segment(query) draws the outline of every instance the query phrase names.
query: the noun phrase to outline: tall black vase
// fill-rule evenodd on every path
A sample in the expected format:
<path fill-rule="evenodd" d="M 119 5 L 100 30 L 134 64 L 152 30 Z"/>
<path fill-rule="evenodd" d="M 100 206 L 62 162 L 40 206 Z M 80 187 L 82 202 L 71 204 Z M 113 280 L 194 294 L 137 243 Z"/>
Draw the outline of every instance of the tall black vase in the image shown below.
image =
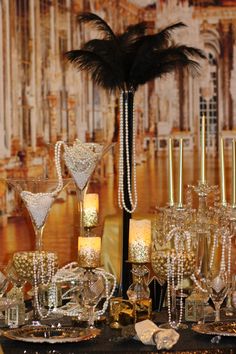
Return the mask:
<path fill-rule="evenodd" d="M 132 187 L 132 166 L 133 136 L 133 115 L 134 93 L 131 91 L 122 91 L 122 107 L 120 107 L 120 111 L 124 118 L 123 130 L 119 133 L 123 135 L 124 147 L 127 136 L 128 138 L 128 145 L 129 157 L 128 161 L 130 169 L 130 184 Z M 133 215 L 124 209 L 123 210 L 122 236 L 123 243 L 122 252 L 122 260 L 121 281 L 122 297 L 127 299 L 127 292 L 128 288 L 131 283 L 131 266 L 128 262 L 128 251 L 129 229 L 129 221 Z M 131 210 L 132 206 L 130 202 L 128 194 L 127 171 L 127 155 L 125 147 L 123 153 L 124 154 L 123 165 L 124 177 L 123 175 L 124 189 L 124 197 L 125 203 L 128 209 Z M 128 129 L 125 128 L 125 121 L 128 117 Z"/>

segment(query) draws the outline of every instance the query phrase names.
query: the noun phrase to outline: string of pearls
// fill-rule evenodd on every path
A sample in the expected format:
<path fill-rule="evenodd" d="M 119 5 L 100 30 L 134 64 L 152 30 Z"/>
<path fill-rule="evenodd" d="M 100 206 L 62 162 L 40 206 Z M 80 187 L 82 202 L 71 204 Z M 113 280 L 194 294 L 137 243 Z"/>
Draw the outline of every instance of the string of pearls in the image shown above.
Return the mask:
<path fill-rule="evenodd" d="M 136 130 L 135 121 L 133 118 L 132 137 L 132 160 L 133 170 L 132 174 L 133 178 L 133 196 L 132 193 L 131 170 L 129 162 L 130 158 L 129 151 L 129 141 L 128 112 L 129 108 L 128 103 L 128 97 L 129 93 L 134 93 L 131 91 L 122 91 L 120 97 L 120 138 L 119 161 L 119 173 L 118 196 L 118 203 L 120 208 L 125 210 L 130 213 L 134 212 L 137 206 L 137 200 L 138 202 L 137 194 L 136 171 L 136 153 L 135 138 Z M 124 196 L 124 153 L 126 157 L 126 172 L 127 178 L 128 196 L 131 207 L 130 210 L 126 203 Z M 125 101 L 122 100 L 124 96 Z M 125 135 L 125 141 L 123 140 Z M 124 106 L 124 111 L 122 110 Z"/>
<path fill-rule="evenodd" d="M 56 189 L 53 193 L 56 194 L 60 192 L 63 187 L 62 169 L 61 166 L 61 149 L 64 144 L 64 142 L 62 141 L 57 141 L 55 145 L 54 156 L 55 165 L 58 178 L 58 185 Z"/>
<path fill-rule="evenodd" d="M 219 241 L 220 236 L 221 238 L 221 252 L 220 267 L 220 271 L 225 273 L 226 269 L 229 275 L 231 271 L 231 254 L 232 250 L 231 241 L 231 235 L 230 235 L 228 230 L 223 228 L 214 234 L 213 241 L 209 265 L 209 270 L 211 270 L 213 266 L 214 262 L 215 252 L 216 254 L 216 248 Z M 202 277 L 199 281 L 194 274 L 193 275 L 192 273 L 191 278 L 195 284 L 201 291 L 206 293 L 208 291 L 202 287 L 201 284 L 202 282 L 203 284 L 207 281 L 203 278 Z M 227 266 L 226 263 L 226 246 L 227 248 Z M 200 274 L 200 269 L 198 269 L 198 274 Z"/>
<path fill-rule="evenodd" d="M 168 317 L 168 321 L 171 327 L 174 328 L 178 328 L 180 325 L 182 321 L 183 315 L 183 275 L 184 271 L 183 266 L 183 256 L 181 252 L 176 254 L 172 253 L 169 252 L 167 256 L 167 295 Z M 173 306 L 172 308 L 171 303 L 172 291 L 176 292 L 177 289 L 180 289 L 180 300 L 179 317 L 178 322 L 174 321 L 172 321 L 172 314 Z M 177 262 L 177 267 L 175 267 L 175 262 L 176 260 Z M 177 269 L 177 274 L 175 274 L 175 268 Z M 174 309 L 176 312 L 176 309 L 174 305 Z M 176 280 L 176 287 L 175 284 L 175 278 Z"/>
<path fill-rule="evenodd" d="M 59 269 L 53 278 L 53 282 L 72 282 L 77 280 L 82 279 L 85 273 L 85 269 L 78 266 L 78 263 L 72 262 Z M 108 307 L 110 298 L 112 297 L 115 291 L 117 283 L 114 275 L 108 272 L 101 268 L 94 268 L 93 272 L 103 277 L 105 285 L 105 300 L 103 304 L 102 309 L 95 312 L 95 316 L 100 316 L 105 313 Z M 63 308 L 56 309 L 56 312 L 65 315 L 73 316 L 78 314 L 79 310 L 79 306 L 73 304 L 73 308 L 61 309 Z M 67 294 L 63 294 L 63 298 L 71 292 L 72 292 L 72 289 L 68 289 Z M 111 279 L 113 284 L 112 288 L 110 290 L 110 283 Z"/>
<path fill-rule="evenodd" d="M 102 309 L 95 312 L 96 315 L 99 316 L 103 315 L 107 309 L 109 304 L 109 301 L 113 295 L 116 288 L 116 280 L 115 276 L 110 273 L 107 272 L 100 268 L 97 268 L 93 271 L 96 273 L 100 275 L 104 278 L 105 284 L 105 300 Z M 113 286 L 109 295 L 109 278 L 112 278 L 113 282 Z"/>
<path fill-rule="evenodd" d="M 49 307 L 48 311 L 44 314 L 42 313 L 41 308 L 39 301 L 39 289 L 38 284 L 47 286 L 51 283 L 55 269 L 55 254 L 51 253 L 47 254 L 47 261 L 45 265 L 44 264 L 44 259 L 42 253 L 38 258 L 34 252 L 33 257 L 33 273 L 34 285 L 33 283 L 34 296 L 35 306 L 40 318 L 47 318 L 52 309 L 49 305 Z M 48 269 L 47 270 L 47 274 L 45 274 L 45 272 L 44 268 Z M 47 280 L 45 282 L 45 276 Z"/>

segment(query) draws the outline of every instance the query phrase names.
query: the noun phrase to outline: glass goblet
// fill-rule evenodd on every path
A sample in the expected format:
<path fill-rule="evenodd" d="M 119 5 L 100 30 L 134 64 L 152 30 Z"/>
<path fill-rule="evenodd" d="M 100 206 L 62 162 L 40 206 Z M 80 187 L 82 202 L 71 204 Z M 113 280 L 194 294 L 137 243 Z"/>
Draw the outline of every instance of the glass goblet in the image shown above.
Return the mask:
<path fill-rule="evenodd" d="M 50 307 L 46 314 L 40 303 L 39 298 L 39 288 L 44 285 L 49 286 L 56 271 L 58 266 L 58 262 L 56 254 L 52 252 L 44 251 L 22 251 L 20 252 L 16 252 L 13 256 L 11 268 L 12 268 L 11 273 L 15 273 L 17 278 L 19 282 L 28 282 L 32 286 L 33 292 L 33 324 L 40 324 L 40 319 L 46 317 L 50 314 L 52 309 Z"/>
<path fill-rule="evenodd" d="M 206 281 L 206 287 L 209 295 L 215 307 L 215 322 L 219 322 L 220 320 L 220 309 L 222 304 L 228 293 L 229 289 L 228 275 L 226 271 L 220 270 L 217 272 L 215 268 L 213 271 L 208 274 Z"/>
<path fill-rule="evenodd" d="M 88 313 L 88 322 L 89 328 L 94 328 L 95 316 L 95 308 L 101 299 L 103 295 L 104 291 L 104 285 L 103 278 L 99 275 L 95 273 L 92 269 L 88 269 L 85 273 L 83 285 L 82 296 L 82 303 L 85 309 L 87 309 Z"/>

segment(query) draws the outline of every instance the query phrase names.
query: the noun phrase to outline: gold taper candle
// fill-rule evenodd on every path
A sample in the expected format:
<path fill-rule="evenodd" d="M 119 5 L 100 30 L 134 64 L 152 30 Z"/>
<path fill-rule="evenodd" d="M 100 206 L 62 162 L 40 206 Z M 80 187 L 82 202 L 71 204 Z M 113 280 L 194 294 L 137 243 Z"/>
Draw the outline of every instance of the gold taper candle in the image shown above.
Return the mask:
<path fill-rule="evenodd" d="M 179 181 L 178 198 L 178 207 L 182 207 L 183 205 L 183 141 L 182 137 L 179 141 Z"/>
<path fill-rule="evenodd" d="M 224 154 L 224 141 L 222 137 L 220 140 L 220 181 L 221 199 L 221 203 L 222 205 L 226 205 L 227 204 L 226 199 L 225 182 L 225 171 Z"/>
<path fill-rule="evenodd" d="M 201 172 L 200 181 L 203 185 L 204 184 L 206 183 L 205 168 L 205 138 L 206 140 L 205 131 L 205 124 L 206 120 L 205 115 L 202 116 L 201 133 L 201 165 L 200 174 Z"/>
<path fill-rule="evenodd" d="M 236 142 L 234 138 L 232 141 L 232 201 L 231 199 L 232 207 L 235 208 L 236 208 L 236 152 L 235 150 L 236 146 Z"/>
<path fill-rule="evenodd" d="M 174 191 L 173 174 L 173 149 L 172 138 L 169 138 L 168 143 L 168 187 L 169 201 L 169 205 L 172 206 L 174 205 Z"/>

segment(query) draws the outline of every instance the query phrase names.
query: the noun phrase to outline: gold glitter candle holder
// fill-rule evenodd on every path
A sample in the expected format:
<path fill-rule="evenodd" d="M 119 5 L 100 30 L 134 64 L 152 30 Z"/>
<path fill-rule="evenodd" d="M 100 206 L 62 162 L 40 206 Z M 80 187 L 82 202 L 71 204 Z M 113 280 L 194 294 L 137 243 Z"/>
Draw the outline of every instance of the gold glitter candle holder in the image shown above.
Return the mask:
<path fill-rule="evenodd" d="M 100 266 L 101 248 L 101 238 L 98 236 L 87 236 L 82 237 L 78 237 L 78 254 L 79 266 L 83 267 L 84 268 L 96 268 Z"/>
<path fill-rule="evenodd" d="M 130 219 L 129 232 L 129 262 L 134 263 L 149 263 L 150 261 L 151 234 L 151 221 L 146 219 L 140 220 Z"/>
<path fill-rule="evenodd" d="M 84 227 L 87 228 L 92 228 L 97 226 L 98 222 L 99 201 L 98 195 L 99 194 L 93 193 L 89 193 L 85 195 L 84 202 L 83 219 Z"/>

